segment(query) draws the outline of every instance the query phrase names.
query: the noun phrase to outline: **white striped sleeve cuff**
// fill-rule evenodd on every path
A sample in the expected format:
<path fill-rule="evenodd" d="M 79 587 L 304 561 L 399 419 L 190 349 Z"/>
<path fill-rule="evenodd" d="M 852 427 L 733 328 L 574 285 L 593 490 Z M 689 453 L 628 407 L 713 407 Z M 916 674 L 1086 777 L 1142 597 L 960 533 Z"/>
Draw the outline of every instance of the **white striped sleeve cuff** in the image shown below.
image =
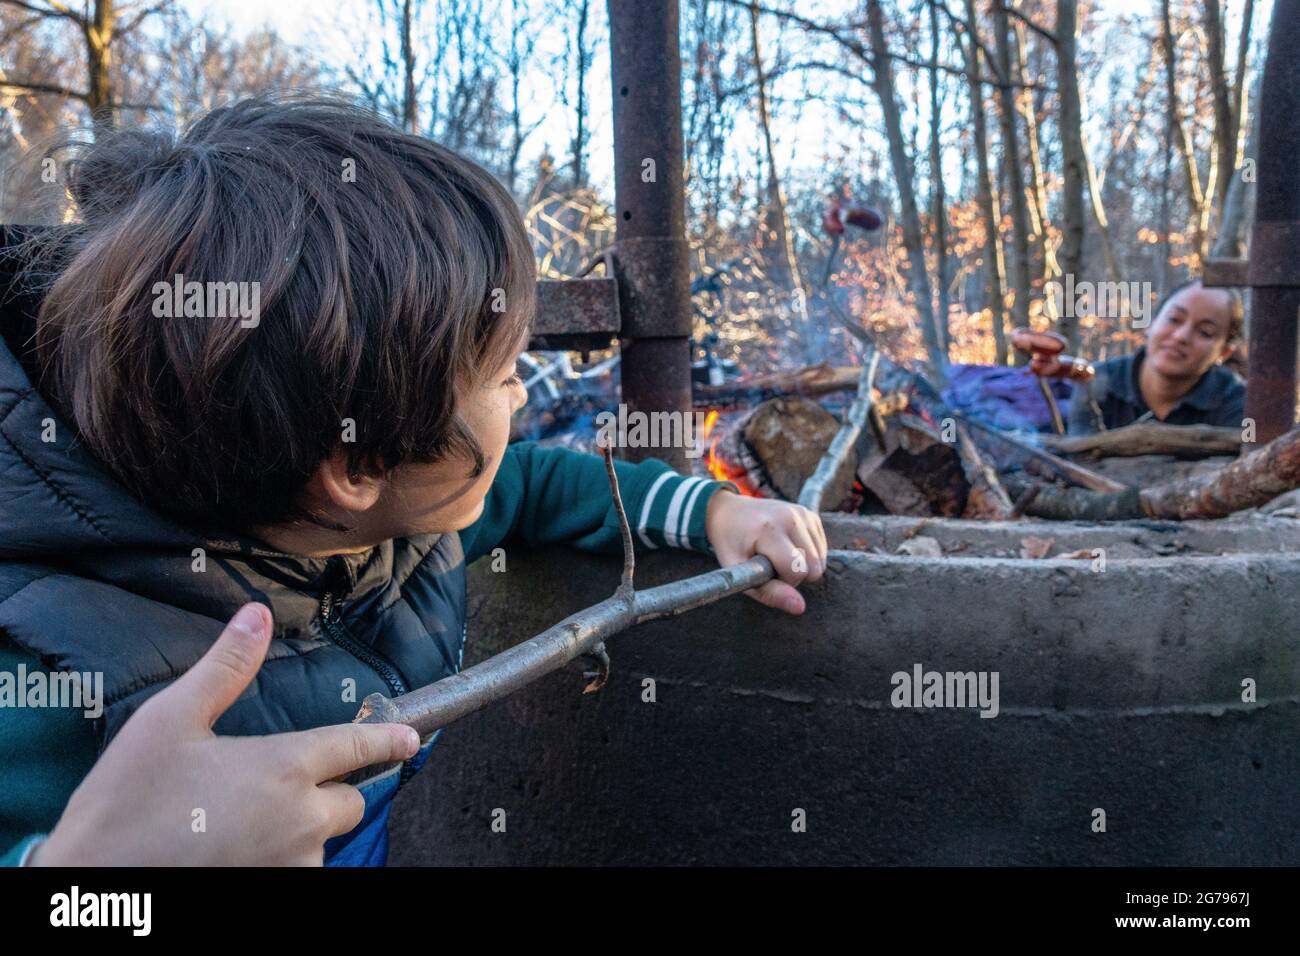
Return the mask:
<path fill-rule="evenodd" d="M 711 553 L 705 530 L 705 520 L 709 498 L 720 489 L 728 488 L 734 492 L 736 488 L 732 483 L 694 477 L 685 477 L 667 470 L 656 478 L 647 491 L 635 515 L 629 515 L 638 541 L 647 548 L 672 547 Z"/>

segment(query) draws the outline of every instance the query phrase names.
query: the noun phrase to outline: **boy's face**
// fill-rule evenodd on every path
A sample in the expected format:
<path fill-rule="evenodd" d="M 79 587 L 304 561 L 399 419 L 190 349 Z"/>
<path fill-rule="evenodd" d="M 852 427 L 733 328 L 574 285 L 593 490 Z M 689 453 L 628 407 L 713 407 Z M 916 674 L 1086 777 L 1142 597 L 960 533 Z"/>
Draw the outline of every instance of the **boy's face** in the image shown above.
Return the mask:
<path fill-rule="evenodd" d="M 516 371 L 516 351 L 509 360 L 479 384 L 458 396 L 458 413 L 481 449 L 485 467 L 474 477 L 474 461 L 467 454 L 431 464 L 413 463 L 403 465 L 386 474 L 349 475 L 346 458 L 341 452 L 322 462 L 306 487 L 308 507 L 317 514 L 319 522 L 255 529 L 265 542 L 288 553 L 316 556 L 365 550 L 387 540 L 420 534 L 456 531 L 469 526 L 480 516 L 487 493 L 500 466 L 509 439 L 511 415 L 525 405 L 528 396 Z"/>
<path fill-rule="evenodd" d="M 516 371 L 517 353 L 512 352 L 508 363 L 495 370 L 486 380 L 463 395 L 458 402 L 459 414 L 482 450 L 485 465 L 481 474 L 471 477 L 474 465 L 473 458 L 462 456 L 431 464 L 411 463 L 395 469 L 375 505 L 373 518 L 382 522 L 391 532 L 383 534 L 383 538 L 461 530 L 474 522 L 482 512 L 484 500 L 499 468 L 509 439 L 511 416 L 526 404 L 527 394 Z"/>

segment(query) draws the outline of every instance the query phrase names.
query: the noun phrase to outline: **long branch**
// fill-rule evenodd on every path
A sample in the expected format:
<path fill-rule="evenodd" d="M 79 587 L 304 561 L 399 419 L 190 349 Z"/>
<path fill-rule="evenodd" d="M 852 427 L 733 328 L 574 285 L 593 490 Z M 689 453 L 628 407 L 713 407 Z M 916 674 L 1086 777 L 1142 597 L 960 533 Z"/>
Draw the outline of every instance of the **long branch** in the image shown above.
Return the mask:
<path fill-rule="evenodd" d="M 390 699 L 378 693 L 366 696 L 354 722 L 408 724 L 424 738 L 451 722 L 512 693 L 578 657 L 589 654 L 603 654 L 603 640 L 636 624 L 687 611 L 763 584 L 774 576 L 773 566 L 766 557 L 756 556 L 742 563 L 639 592 L 633 589 L 633 545 L 609 446 L 602 447 L 623 541 L 624 565 L 621 581 L 612 597 L 576 613 L 526 641 L 452 676 Z M 353 776 L 360 780 L 384 768 L 368 768 Z"/>

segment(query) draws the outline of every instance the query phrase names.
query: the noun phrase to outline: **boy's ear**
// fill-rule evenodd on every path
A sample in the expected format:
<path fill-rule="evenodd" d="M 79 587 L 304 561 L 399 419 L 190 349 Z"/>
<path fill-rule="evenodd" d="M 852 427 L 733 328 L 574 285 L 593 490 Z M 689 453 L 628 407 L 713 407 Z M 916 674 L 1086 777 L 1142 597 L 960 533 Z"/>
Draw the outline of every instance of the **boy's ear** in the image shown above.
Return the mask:
<path fill-rule="evenodd" d="M 357 475 L 350 475 L 346 453 L 336 449 L 331 455 L 320 463 L 307 485 L 307 493 L 316 505 L 337 508 L 353 512 L 363 512 L 374 506 L 379 499 L 387 480 L 380 471 L 365 468 Z"/>

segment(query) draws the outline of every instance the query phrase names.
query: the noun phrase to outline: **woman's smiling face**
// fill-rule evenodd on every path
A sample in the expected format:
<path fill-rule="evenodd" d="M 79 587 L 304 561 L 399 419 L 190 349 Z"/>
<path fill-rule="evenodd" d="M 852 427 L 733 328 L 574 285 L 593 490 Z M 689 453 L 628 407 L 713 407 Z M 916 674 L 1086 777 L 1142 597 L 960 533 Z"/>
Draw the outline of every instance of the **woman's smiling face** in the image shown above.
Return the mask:
<path fill-rule="evenodd" d="M 1214 365 L 1227 357 L 1231 351 L 1228 339 L 1231 322 L 1232 303 L 1230 295 L 1226 290 L 1204 288 L 1199 282 L 1180 290 L 1167 301 L 1148 332 L 1146 358 L 1157 372 L 1170 379 L 1197 380 Z"/>

